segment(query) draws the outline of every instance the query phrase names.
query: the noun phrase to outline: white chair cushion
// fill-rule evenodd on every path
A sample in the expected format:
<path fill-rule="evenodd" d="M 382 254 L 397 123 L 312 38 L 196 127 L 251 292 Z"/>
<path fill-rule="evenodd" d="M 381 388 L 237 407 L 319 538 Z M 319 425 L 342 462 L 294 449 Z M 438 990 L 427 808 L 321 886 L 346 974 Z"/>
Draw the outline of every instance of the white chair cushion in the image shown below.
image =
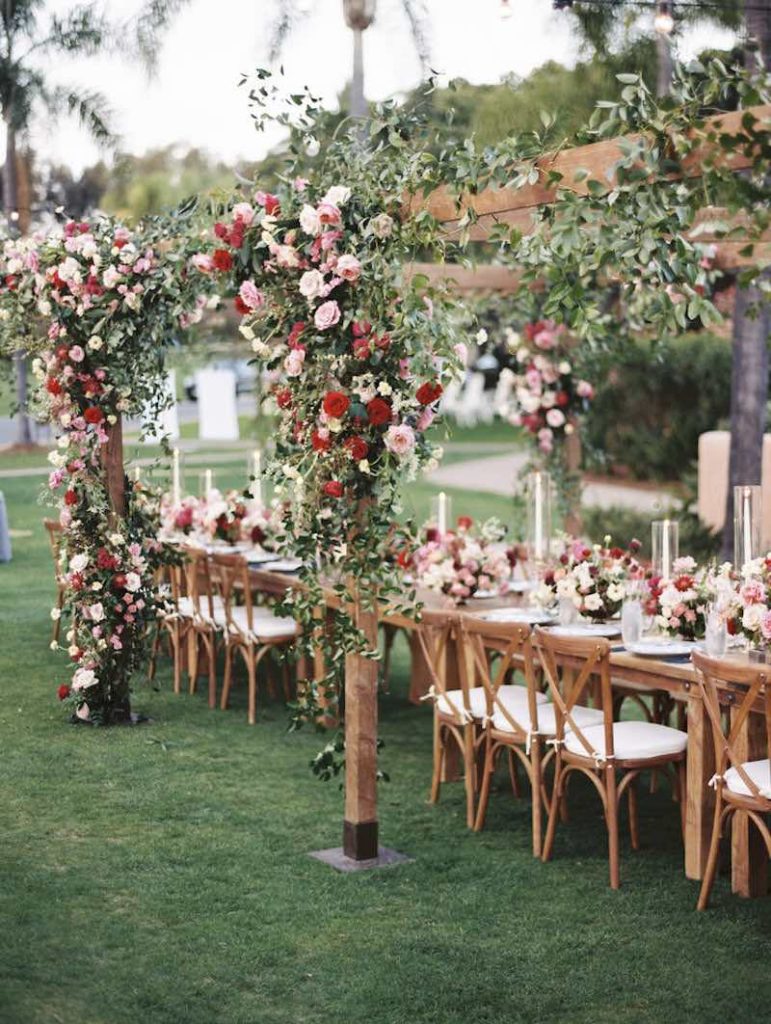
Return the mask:
<path fill-rule="evenodd" d="M 742 767 L 745 773 L 759 789 L 762 796 L 771 800 L 771 761 L 765 759 L 761 760 L 743 763 Z M 726 773 L 724 779 L 726 787 L 733 792 L 742 795 L 755 796 L 741 777 L 736 768 L 732 767 Z"/>
<path fill-rule="evenodd" d="M 498 698 L 504 702 L 511 701 L 513 705 L 521 710 L 527 711 L 527 687 L 523 685 L 505 684 L 498 689 Z M 458 714 L 463 717 L 464 702 L 462 690 L 453 690 L 439 696 L 437 700 L 437 706 L 440 712 L 447 715 Z M 484 718 L 487 712 L 486 692 L 484 686 L 469 689 L 469 705 L 472 716 L 478 719 Z M 536 696 L 536 701 L 541 704 L 547 700 L 546 695 L 539 692 Z"/>
<path fill-rule="evenodd" d="M 648 722 L 626 721 L 613 724 L 614 755 L 617 760 L 640 760 L 680 754 L 686 749 L 687 737 L 685 732 L 666 726 Z M 587 742 L 600 757 L 605 755 L 604 725 L 585 728 L 578 724 Z M 565 748 L 572 753 L 591 757 L 575 733 L 568 732 L 565 737 Z"/>
<path fill-rule="evenodd" d="M 235 630 L 246 638 L 250 637 L 257 642 L 282 638 L 291 638 L 299 634 L 299 627 L 293 619 L 275 616 L 266 609 L 253 608 L 252 622 L 254 627 L 250 635 L 247 617 L 247 609 L 241 606 L 237 606 L 231 609 L 231 616 Z"/>
<path fill-rule="evenodd" d="M 541 736 L 556 736 L 556 721 L 554 705 L 550 703 L 538 705 L 538 731 Z M 572 712 L 572 716 L 579 728 L 583 729 L 603 723 L 603 714 L 602 710 L 581 706 L 575 706 Z M 492 719 L 493 727 L 500 731 L 514 731 L 505 716 L 500 710 L 495 709 Z M 525 716 L 517 715 L 512 716 L 525 729 L 530 727 L 529 717 L 525 707 Z"/>

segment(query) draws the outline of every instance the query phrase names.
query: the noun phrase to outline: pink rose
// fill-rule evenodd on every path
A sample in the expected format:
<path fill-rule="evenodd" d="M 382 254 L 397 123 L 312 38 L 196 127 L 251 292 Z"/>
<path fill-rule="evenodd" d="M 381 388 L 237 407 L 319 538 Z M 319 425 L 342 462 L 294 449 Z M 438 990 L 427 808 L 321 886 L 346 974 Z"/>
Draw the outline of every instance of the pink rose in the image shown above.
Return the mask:
<path fill-rule="evenodd" d="M 245 202 L 234 204 L 232 211 L 234 221 L 239 221 L 248 227 L 253 222 L 254 216 L 254 209 L 249 203 Z"/>
<path fill-rule="evenodd" d="M 761 632 L 764 639 L 771 640 L 771 610 L 768 610 L 763 616 L 761 620 Z"/>
<path fill-rule="evenodd" d="M 405 455 L 413 449 L 415 445 L 415 435 L 413 429 L 406 423 L 395 425 L 391 425 L 386 432 L 384 440 L 385 446 L 394 454 L 400 457 Z"/>
<path fill-rule="evenodd" d="M 321 201 L 317 206 L 316 211 L 321 225 L 338 225 L 341 221 L 341 214 L 339 208 L 333 203 Z"/>
<path fill-rule="evenodd" d="M 341 315 L 339 306 L 336 301 L 331 300 L 324 303 L 317 308 L 314 315 L 314 322 L 318 330 L 326 330 L 337 324 L 340 320 Z"/>
<path fill-rule="evenodd" d="M 435 417 L 434 411 L 427 407 L 425 407 L 418 418 L 416 425 L 417 430 L 423 432 L 427 430 L 431 425 Z"/>
<path fill-rule="evenodd" d="M 199 272 L 206 273 L 212 272 L 213 268 L 213 263 L 211 258 L 208 254 L 200 253 L 195 253 L 192 258 L 191 261 L 193 265 Z"/>
<path fill-rule="evenodd" d="M 84 358 L 85 353 L 82 347 L 78 345 L 74 345 L 68 350 L 68 358 L 74 362 L 82 362 Z"/>
<path fill-rule="evenodd" d="M 297 348 L 291 350 L 284 360 L 284 369 L 288 377 L 297 377 L 302 373 L 305 356 L 305 350 L 301 348 Z"/>
<path fill-rule="evenodd" d="M 590 399 L 594 398 L 594 388 L 590 383 L 584 380 L 579 380 L 576 389 L 578 395 L 583 398 Z"/>
<path fill-rule="evenodd" d="M 239 289 L 239 295 L 243 303 L 251 310 L 255 310 L 263 306 L 265 301 L 263 293 L 257 288 L 254 282 L 247 280 L 242 283 Z"/>
<path fill-rule="evenodd" d="M 561 410 L 552 407 L 546 414 L 546 423 L 552 428 L 557 429 L 564 425 L 565 421 L 565 417 Z"/>
<path fill-rule="evenodd" d="M 336 267 L 336 273 L 344 280 L 350 282 L 355 282 L 360 277 L 361 271 L 361 265 L 359 260 L 353 255 L 346 254 L 339 257 Z"/>

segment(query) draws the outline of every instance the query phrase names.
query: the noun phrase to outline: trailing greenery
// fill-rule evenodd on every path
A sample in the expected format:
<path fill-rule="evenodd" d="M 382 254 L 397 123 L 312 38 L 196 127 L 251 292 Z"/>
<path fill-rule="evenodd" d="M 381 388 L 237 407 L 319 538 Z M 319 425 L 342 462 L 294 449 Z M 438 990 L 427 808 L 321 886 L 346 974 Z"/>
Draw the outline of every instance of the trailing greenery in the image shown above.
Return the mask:
<path fill-rule="evenodd" d="M 583 421 L 582 439 L 585 447 L 585 464 L 589 467 L 642 480 L 678 480 L 696 458 L 699 434 L 716 429 L 729 413 L 730 399 L 731 347 L 728 340 L 706 333 L 689 333 L 677 338 L 658 341 L 634 338 L 605 362 L 604 371 L 595 376 L 596 394 Z"/>

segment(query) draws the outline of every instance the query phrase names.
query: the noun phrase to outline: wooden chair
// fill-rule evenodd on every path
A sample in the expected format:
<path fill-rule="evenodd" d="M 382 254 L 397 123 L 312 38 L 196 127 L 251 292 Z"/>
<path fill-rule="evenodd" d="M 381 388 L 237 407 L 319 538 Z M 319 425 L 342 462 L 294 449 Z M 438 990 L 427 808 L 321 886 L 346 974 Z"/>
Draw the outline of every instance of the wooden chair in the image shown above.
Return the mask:
<path fill-rule="evenodd" d="M 161 613 L 159 621 L 159 630 L 153 648 L 148 676 L 152 680 L 155 674 L 155 666 L 161 631 L 165 631 L 168 637 L 173 661 L 173 693 L 181 694 L 181 681 L 183 666 L 187 664 L 188 673 L 190 673 L 190 649 L 192 645 L 194 624 L 192 600 L 188 592 L 188 573 L 187 564 L 190 555 L 185 551 L 185 562 L 180 566 L 166 566 L 160 575 L 159 590 L 162 596 Z"/>
<path fill-rule="evenodd" d="M 472 662 L 470 647 L 461 643 L 461 616 L 438 612 L 424 611 L 416 634 L 432 683 L 427 696 L 434 701 L 434 755 L 430 801 L 435 804 L 439 799 L 442 777 L 455 754 L 460 753 L 463 763 L 468 828 L 473 828 L 476 820 L 477 767 L 485 739 L 484 723 L 488 715 L 488 690 L 483 682 L 488 671 L 481 674 Z M 497 699 L 524 707 L 528 699 L 527 686 L 504 683 L 505 673 L 497 681 Z M 461 689 L 448 689 L 445 682 L 447 660 L 452 657 L 459 659 Z M 541 695 L 535 699 L 546 701 L 545 696 Z"/>
<path fill-rule="evenodd" d="M 525 625 L 498 623 L 465 617 L 461 622 L 461 639 L 466 655 L 462 663 L 472 663 L 487 692 L 487 713 L 484 725 L 484 759 L 475 830 L 483 829 L 491 782 L 500 752 L 508 751 L 510 772 L 515 791 L 516 759 L 523 765 L 531 786 L 532 800 L 532 846 L 534 856 L 540 857 L 542 852 L 542 812 L 548 806 L 543 771 L 554 752 L 545 750 L 544 743 L 556 735 L 556 716 L 554 706 L 544 702 L 545 698 L 537 686 L 530 626 Z M 521 667 L 526 682 L 526 700 L 510 700 L 500 695 L 506 693 L 504 681 L 515 667 Z M 595 725 L 602 722 L 602 712 L 596 709 L 576 706 L 573 715 L 581 725 Z M 490 655 L 497 650 L 501 655 L 492 672 Z"/>
<path fill-rule="evenodd" d="M 227 708 L 232 680 L 234 654 L 240 653 L 246 667 L 248 676 L 248 723 L 253 726 L 256 722 L 257 669 L 265 655 L 277 648 L 292 644 L 300 631 L 294 619 L 277 617 L 270 609 L 257 606 L 253 602 L 247 561 L 239 555 L 213 554 L 211 558 L 212 571 L 222 599 L 225 616 L 225 669 L 220 705 L 223 710 Z M 288 688 L 288 675 L 284 672 L 285 698 L 290 699 Z M 236 603 L 237 594 L 243 595 L 243 606 Z"/>
<path fill-rule="evenodd" d="M 226 627 L 226 617 L 222 599 L 215 591 L 209 564 L 209 556 L 202 548 L 185 548 L 187 560 L 185 564 L 186 588 L 190 603 L 191 621 L 189 652 L 189 689 L 191 694 L 195 692 L 202 652 L 208 666 L 208 702 L 210 708 L 216 708 L 216 661 L 219 642 Z"/>
<path fill-rule="evenodd" d="M 676 783 L 680 791 L 681 823 L 685 810 L 685 753 L 687 737 L 685 733 L 661 724 L 635 721 L 614 722 L 610 664 L 610 646 L 607 640 L 556 636 L 538 627 L 535 632 L 535 639 L 554 705 L 555 717 L 555 773 L 542 860 L 548 861 L 552 854 L 560 802 L 566 795 L 566 785 L 573 772 L 580 772 L 592 782 L 602 801 L 608 835 L 610 885 L 614 890 L 620 887 L 618 818 L 620 802 L 626 792 L 628 796 L 630 837 L 633 849 L 639 849 L 639 840 L 635 781 L 642 771 L 665 766 L 676 766 Z M 599 679 L 599 697 L 603 718 L 602 725 L 580 725 L 576 708 L 593 678 Z M 570 665 L 560 685 L 560 665 Z M 574 665 L 578 667 L 577 674 L 571 678 Z"/>
<path fill-rule="evenodd" d="M 734 815 L 746 815 L 748 822 L 757 828 L 771 858 L 771 833 L 764 817 L 771 814 L 771 667 L 739 664 L 734 661 L 710 658 L 696 651 L 692 656 L 704 705 L 711 724 L 715 753 L 716 772 L 713 779 L 716 792 L 713 826 L 707 862 L 697 905 L 698 911 L 707 909 L 717 867 L 721 835 L 726 821 Z M 737 740 L 750 714 L 760 708 L 764 711 L 766 736 L 766 758 L 745 762 L 736 750 Z M 719 694 L 720 688 L 732 690 L 735 700 L 730 728 L 725 729 Z"/>
<path fill-rule="evenodd" d="M 57 594 L 56 599 L 56 607 L 61 615 L 64 605 L 64 595 L 66 591 L 66 584 L 61 569 L 63 538 L 63 527 L 58 520 L 44 518 L 43 522 L 47 533 L 54 563 L 54 571 Z M 60 632 L 61 621 L 59 617 L 53 621 L 53 629 L 52 640 L 58 643 Z"/>

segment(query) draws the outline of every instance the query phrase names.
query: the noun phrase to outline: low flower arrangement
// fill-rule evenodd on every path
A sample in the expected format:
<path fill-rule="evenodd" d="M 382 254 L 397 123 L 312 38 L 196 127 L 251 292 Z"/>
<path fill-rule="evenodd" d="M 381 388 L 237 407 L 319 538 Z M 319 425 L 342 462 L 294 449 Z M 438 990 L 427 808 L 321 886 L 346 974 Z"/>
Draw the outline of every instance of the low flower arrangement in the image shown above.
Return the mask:
<path fill-rule="evenodd" d="M 727 616 L 729 633 L 745 637 L 751 647 L 765 649 L 771 647 L 771 551 L 764 556 L 744 564 L 735 582 L 733 601 Z"/>
<path fill-rule="evenodd" d="M 253 498 L 249 491 L 230 490 L 224 494 L 213 488 L 206 499 L 188 495 L 175 504 L 166 498 L 161 509 L 162 536 L 171 538 L 182 536 L 194 542 L 209 543 L 215 539 L 232 545 L 248 543 L 270 552 L 278 552 L 286 546 L 285 508 L 277 499 L 267 506 Z"/>
<path fill-rule="evenodd" d="M 579 613 L 594 622 L 603 622 L 619 613 L 625 597 L 629 581 L 643 580 L 645 571 L 637 558 L 641 545 L 639 541 L 633 539 L 626 549 L 611 546 L 611 537 L 606 537 L 603 543 L 591 545 L 576 539 L 568 540 L 556 564 L 546 569 L 534 596 L 535 602 L 543 607 L 550 607 L 562 599 L 571 600 Z"/>
<path fill-rule="evenodd" d="M 681 557 L 674 562 L 671 580 L 653 576 L 647 580 L 648 596 L 645 602 L 645 611 L 654 618 L 655 624 L 662 633 L 683 640 L 693 641 L 704 637 L 709 606 L 715 601 L 717 594 L 717 578 L 715 570 L 699 567 L 692 557 Z"/>
<path fill-rule="evenodd" d="M 427 528 L 425 542 L 415 551 L 412 561 L 415 582 L 421 586 L 447 596 L 458 605 L 479 593 L 506 593 L 511 573 L 511 565 L 507 550 L 501 545 L 506 530 L 497 519 L 489 519 L 477 527 L 469 517 L 459 517 L 456 530 L 440 535 L 435 528 Z"/>
<path fill-rule="evenodd" d="M 546 455 L 552 454 L 556 444 L 574 431 L 577 416 L 586 410 L 594 394 L 594 388 L 589 382 L 576 376 L 570 353 L 569 336 L 565 327 L 549 319 L 525 324 L 523 335 L 512 334 L 508 343 L 515 351 L 516 367 L 513 372 L 513 398 L 506 414 L 511 425 L 524 426 L 533 437 L 539 450 Z"/>

